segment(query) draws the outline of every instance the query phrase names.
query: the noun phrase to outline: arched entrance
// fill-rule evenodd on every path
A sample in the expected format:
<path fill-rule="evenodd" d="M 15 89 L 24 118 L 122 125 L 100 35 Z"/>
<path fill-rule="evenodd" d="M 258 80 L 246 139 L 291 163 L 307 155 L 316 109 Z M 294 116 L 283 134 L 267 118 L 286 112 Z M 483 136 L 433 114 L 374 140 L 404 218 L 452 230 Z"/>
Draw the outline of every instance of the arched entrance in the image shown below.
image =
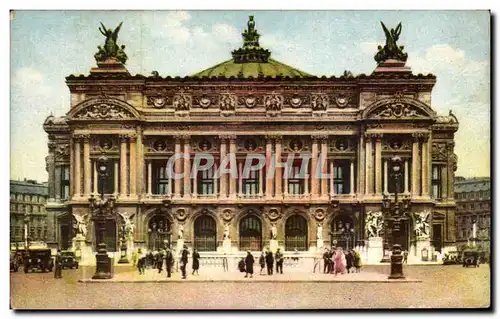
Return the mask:
<path fill-rule="evenodd" d="M 350 249 L 354 247 L 356 242 L 356 235 L 354 221 L 353 217 L 348 215 L 337 215 L 332 221 L 330 230 L 332 247 L 333 246 L 341 247 L 345 249 Z"/>
<path fill-rule="evenodd" d="M 262 228 L 261 221 L 257 217 L 252 215 L 249 215 L 242 218 L 239 224 L 239 236 L 240 234 L 239 242 L 239 246 L 242 251 L 248 250 L 255 251 L 260 251 L 262 248 Z"/>
<path fill-rule="evenodd" d="M 308 242 L 307 235 L 308 229 L 307 220 L 303 216 L 299 215 L 293 215 L 287 219 L 285 226 L 285 251 L 294 251 L 295 249 L 299 251 L 308 251 Z"/>
<path fill-rule="evenodd" d="M 165 215 L 158 214 L 153 216 L 149 221 L 148 226 L 148 250 L 157 250 L 163 248 L 166 240 L 170 246 L 171 240 L 171 224 Z"/>
<path fill-rule="evenodd" d="M 216 251 L 217 243 L 217 235 L 216 222 L 212 216 L 204 215 L 197 218 L 194 223 L 194 248 L 201 252 L 206 251 Z"/>

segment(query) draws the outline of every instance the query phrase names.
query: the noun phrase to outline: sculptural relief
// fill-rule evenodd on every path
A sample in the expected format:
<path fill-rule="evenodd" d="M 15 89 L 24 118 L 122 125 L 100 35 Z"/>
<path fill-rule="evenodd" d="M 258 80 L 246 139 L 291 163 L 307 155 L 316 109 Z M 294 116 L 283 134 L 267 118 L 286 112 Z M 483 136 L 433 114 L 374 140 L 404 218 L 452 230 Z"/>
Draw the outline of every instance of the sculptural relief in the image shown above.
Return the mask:
<path fill-rule="evenodd" d="M 74 225 L 74 228 L 77 234 L 83 237 L 86 237 L 87 235 L 87 229 L 88 217 L 87 219 L 88 214 L 80 215 L 74 214 L 73 216 L 76 222 Z"/>
<path fill-rule="evenodd" d="M 264 99 L 264 103 L 267 111 L 281 111 L 281 110 L 283 106 L 283 96 L 277 94 L 274 94 L 270 95 L 266 95 Z"/>
<path fill-rule="evenodd" d="M 179 94 L 174 96 L 173 102 L 173 106 L 176 111 L 187 111 L 191 108 L 192 104 L 192 99 L 191 95 L 183 94 Z"/>
<path fill-rule="evenodd" d="M 415 224 L 414 229 L 416 238 L 425 239 L 430 237 L 430 222 L 431 212 L 427 210 L 428 211 L 424 211 L 416 213 L 415 212 L 414 218 L 415 216 Z"/>
<path fill-rule="evenodd" d="M 326 94 L 313 94 L 311 97 L 311 107 L 313 111 L 326 111 L 326 108 L 327 110 L 329 104 L 328 97 Z"/>
<path fill-rule="evenodd" d="M 380 237 L 380 235 L 383 229 L 384 219 L 383 221 L 383 216 L 382 212 L 376 212 L 368 211 L 366 215 L 365 222 L 365 228 L 366 236 L 369 238 L 376 237 Z"/>

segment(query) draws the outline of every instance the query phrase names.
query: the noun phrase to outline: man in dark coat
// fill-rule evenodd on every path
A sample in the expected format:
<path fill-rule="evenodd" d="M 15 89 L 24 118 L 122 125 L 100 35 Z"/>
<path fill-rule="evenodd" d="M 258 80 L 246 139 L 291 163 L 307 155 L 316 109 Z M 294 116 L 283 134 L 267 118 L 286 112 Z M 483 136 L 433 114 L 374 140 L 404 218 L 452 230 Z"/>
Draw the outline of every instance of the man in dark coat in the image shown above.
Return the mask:
<path fill-rule="evenodd" d="M 195 273 L 195 271 L 198 276 L 199 274 L 198 272 L 199 268 L 199 262 L 200 256 L 196 249 L 193 250 L 192 262 L 192 266 L 193 272 L 192 271 L 193 276 Z"/>
<path fill-rule="evenodd" d="M 62 278 L 62 264 L 61 253 L 60 249 L 58 249 L 56 254 L 55 259 L 54 275 L 55 279 L 59 279 Z"/>
<path fill-rule="evenodd" d="M 284 258 L 283 254 L 280 250 L 279 248 L 278 248 L 275 255 L 276 265 L 276 273 L 283 274 L 283 264 Z"/>
<path fill-rule="evenodd" d="M 250 251 L 247 251 L 247 255 L 245 259 L 246 273 L 245 278 L 249 276 L 247 275 L 250 274 L 250 278 L 253 278 L 253 270 L 254 258 Z"/>
<path fill-rule="evenodd" d="M 266 263 L 268 274 L 268 275 L 272 275 L 273 273 L 274 260 L 272 252 L 268 250 L 266 254 Z"/>
<path fill-rule="evenodd" d="M 171 276 L 172 267 L 174 263 L 174 260 L 173 255 L 170 249 L 168 248 L 166 248 L 165 253 L 165 263 L 167 275 L 168 278 L 172 277 Z"/>
<path fill-rule="evenodd" d="M 156 262 L 158 271 L 158 273 L 161 273 L 163 269 L 163 264 L 165 253 L 166 252 L 162 249 L 161 249 L 156 257 L 157 258 Z"/>
<path fill-rule="evenodd" d="M 326 247 L 324 254 L 323 253 L 324 269 L 324 273 L 330 273 L 330 256 L 329 251 Z"/>
<path fill-rule="evenodd" d="M 189 253 L 185 244 L 181 254 L 181 260 L 180 258 L 181 265 L 182 279 L 186 279 L 187 278 L 186 269 L 188 261 L 188 257 Z"/>
<path fill-rule="evenodd" d="M 353 250 L 348 250 L 345 256 L 346 260 L 346 268 L 348 273 L 350 273 L 350 269 L 354 266 L 354 257 L 352 251 Z"/>

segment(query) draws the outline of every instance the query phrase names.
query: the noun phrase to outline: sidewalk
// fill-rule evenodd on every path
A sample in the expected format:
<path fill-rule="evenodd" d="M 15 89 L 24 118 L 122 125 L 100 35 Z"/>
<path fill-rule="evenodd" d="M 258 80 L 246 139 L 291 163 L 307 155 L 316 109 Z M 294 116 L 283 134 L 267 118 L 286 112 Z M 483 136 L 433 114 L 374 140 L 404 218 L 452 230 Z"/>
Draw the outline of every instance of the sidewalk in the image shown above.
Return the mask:
<path fill-rule="evenodd" d="M 182 279 L 179 272 L 172 273 L 172 277 L 168 279 L 165 271 L 159 274 L 157 270 L 153 269 L 146 269 L 145 275 L 139 275 L 138 271 L 131 268 L 130 271 L 123 271 L 116 273 L 112 279 L 105 280 L 86 278 L 80 279 L 79 282 L 84 283 L 146 283 L 181 282 L 244 282 L 248 283 L 257 282 L 310 282 L 343 283 L 347 282 L 356 283 L 410 283 L 423 282 L 414 278 L 408 278 L 396 280 L 391 280 L 387 278 L 389 274 L 373 272 L 365 272 L 337 275 L 317 273 L 295 272 L 290 271 L 283 274 L 263 275 L 259 275 L 258 271 L 254 273 L 253 278 L 245 278 L 245 273 L 235 272 L 236 271 L 224 272 L 220 269 L 206 268 L 200 270 L 200 275 L 193 275 L 189 271 L 186 279 Z"/>

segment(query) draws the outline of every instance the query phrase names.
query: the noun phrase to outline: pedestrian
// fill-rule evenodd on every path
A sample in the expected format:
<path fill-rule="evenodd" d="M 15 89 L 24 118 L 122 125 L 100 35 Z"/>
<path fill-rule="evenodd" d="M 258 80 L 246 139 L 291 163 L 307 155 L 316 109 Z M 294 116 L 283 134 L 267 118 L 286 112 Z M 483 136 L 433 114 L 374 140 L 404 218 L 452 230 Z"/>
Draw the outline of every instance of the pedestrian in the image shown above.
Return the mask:
<path fill-rule="evenodd" d="M 264 270 L 265 266 L 265 251 L 263 250 L 259 258 L 260 271 L 260 275 L 262 275 L 262 271 Z"/>
<path fill-rule="evenodd" d="M 137 264 L 138 260 L 138 253 L 136 249 L 134 249 L 132 253 L 132 260 L 133 266 L 134 268 Z"/>
<path fill-rule="evenodd" d="M 337 252 L 335 253 L 334 262 L 334 272 L 336 276 L 339 273 L 344 274 L 346 269 L 345 266 L 346 266 L 346 262 L 345 255 L 343 252 L 342 248 L 338 248 Z"/>
<path fill-rule="evenodd" d="M 250 251 L 247 251 L 247 255 L 245 259 L 245 263 L 246 273 L 245 278 L 249 276 L 247 275 L 250 274 L 250 278 L 253 278 L 253 270 L 254 258 Z"/>
<path fill-rule="evenodd" d="M 283 274 L 283 264 L 284 258 L 283 253 L 280 252 L 280 248 L 278 248 L 275 255 L 276 263 L 276 273 Z"/>
<path fill-rule="evenodd" d="M 328 248 L 325 248 L 325 251 L 323 255 L 324 267 L 324 273 L 330 273 L 330 252 Z"/>
<path fill-rule="evenodd" d="M 200 274 L 198 273 L 199 267 L 199 262 L 200 256 L 196 249 L 194 249 L 193 252 L 192 259 L 193 259 L 192 263 L 192 267 L 193 271 L 192 274 L 194 275 L 196 271 L 197 276 L 198 275 Z"/>
<path fill-rule="evenodd" d="M 146 261 L 147 256 L 145 252 L 143 253 L 139 247 L 138 252 L 138 258 L 137 267 L 140 275 L 142 275 L 145 273 Z"/>
<path fill-rule="evenodd" d="M 226 255 L 226 253 L 224 253 L 223 260 L 223 266 L 224 272 L 227 272 L 228 270 L 228 261 Z"/>
<path fill-rule="evenodd" d="M 174 263 L 174 260 L 173 255 L 170 249 L 167 247 L 165 250 L 165 264 L 166 268 L 167 276 L 169 279 L 171 277 L 172 267 Z"/>
<path fill-rule="evenodd" d="M 61 253 L 60 249 L 58 249 L 55 258 L 55 264 L 54 277 L 55 279 L 59 279 L 62 278 L 62 266 Z"/>
<path fill-rule="evenodd" d="M 186 269 L 188 261 L 188 257 L 189 253 L 185 244 L 184 246 L 181 255 L 181 261 L 180 259 L 181 265 L 182 279 L 187 279 Z"/>
<path fill-rule="evenodd" d="M 332 247 L 330 251 L 328 257 L 329 255 L 329 262 L 330 274 L 334 274 L 335 260 L 336 250 L 335 252 L 335 247 Z"/>
<path fill-rule="evenodd" d="M 162 271 L 165 253 L 165 252 L 162 248 L 158 253 L 156 258 L 156 264 L 158 271 L 158 273 L 161 273 Z"/>
<path fill-rule="evenodd" d="M 242 257 L 238 263 L 238 268 L 240 272 L 245 272 L 245 259 L 243 258 Z"/>
<path fill-rule="evenodd" d="M 350 269 L 353 267 L 354 261 L 354 257 L 352 251 L 353 250 L 348 250 L 346 256 L 345 254 L 346 261 L 346 265 L 347 273 L 350 273 Z"/>
<path fill-rule="evenodd" d="M 354 264 L 355 270 L 356 268 L 356 273 L 359 273 L 362 265 L 362 262 L 361 257 L 358 251 L 353 250 Z"/>
<path fill-rule="evenodd" d="M 273 273 L 274 260 L 272 252 L 269 249 L 266 253 L 266 264 L 268 275 L 272 275 Z"/>
<path fill-rule="evenodd" d="M 406 264 L 407 264 L 408 252 L 407 250 L 404 250 L 403 255 L 403 263 Z"/>

